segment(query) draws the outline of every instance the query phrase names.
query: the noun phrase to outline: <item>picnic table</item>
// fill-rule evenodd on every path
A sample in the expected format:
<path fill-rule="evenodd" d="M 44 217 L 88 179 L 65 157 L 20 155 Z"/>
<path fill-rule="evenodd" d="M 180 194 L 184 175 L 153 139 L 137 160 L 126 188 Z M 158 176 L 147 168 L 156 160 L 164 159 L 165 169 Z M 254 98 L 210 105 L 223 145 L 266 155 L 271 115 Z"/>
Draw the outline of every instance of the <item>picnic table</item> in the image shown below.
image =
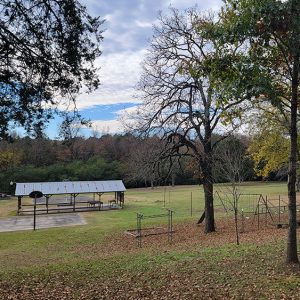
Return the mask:
<path fill-rule="evenodd" d="M 98 200 L 91 200 L 87 202 L 89 207 L 96 207 L 97 204 L 100 208 L 102 206 L 103 202 Z"/>

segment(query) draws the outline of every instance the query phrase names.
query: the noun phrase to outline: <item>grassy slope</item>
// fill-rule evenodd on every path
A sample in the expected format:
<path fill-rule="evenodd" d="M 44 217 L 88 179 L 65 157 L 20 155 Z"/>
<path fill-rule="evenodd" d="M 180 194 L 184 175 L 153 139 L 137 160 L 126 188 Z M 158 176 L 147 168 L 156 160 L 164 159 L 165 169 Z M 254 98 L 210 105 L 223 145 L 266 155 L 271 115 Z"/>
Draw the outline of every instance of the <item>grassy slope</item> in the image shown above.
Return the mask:
<path fill-rule="evenodd" d="M 189 245 L 186 243 L 175 240 L 173 245 L 166 245 L 165 237 L 156 237 L 141 249 L 137 249 L 132 239 L 127 241 L 122 233 L 126 228 L 135 228 L 135 211 L 147 214 L 161 213 L 165 194 L 166 205 L 176 209 L 175 223 L 189 222 L 196 219 L 189 216 L 190 193 L 193 193 L 194 214 L 199 213 L 203 204 L 203 195 L 199 187 L 181 187 L 175 189 L 137 190 L 129 190 L 126 194 L 127 208 L 121 211 L 83 213 L 89 225 L 32 231 L 8 233 L 1 233 L 0 254 L 0 299 L 9 295 L 14 299 L 37 299 L 40 294 L 42 299 L 62 299 L 62 294 L 68 299 L 142 299 L 187 299 L 243 297 L 252 298 L 267 298 L 297 297 L 300 283 L 298 269 L 286 269 L 284 265 L 285 231 L 276 232 L 276 238 L 260 243 L 260 236 L 250 237 L 239 248 L 221 232 L 211 236 L 202 236 Z M 286 194 L 286 184 L 260 184 L 248 184 L 243 187 L 243 192 L 270 194 Z M 11 210 L 11 204 L 0 202 L 1 212 L 5 207 L 8 215 Z M 273 234 L 272 232 L 261 232 L 261 236 Z M 223 217 L 224 213 L 218 213 L 216 217 Z M 166 220 L 156 220 L 162 223 Z"/>

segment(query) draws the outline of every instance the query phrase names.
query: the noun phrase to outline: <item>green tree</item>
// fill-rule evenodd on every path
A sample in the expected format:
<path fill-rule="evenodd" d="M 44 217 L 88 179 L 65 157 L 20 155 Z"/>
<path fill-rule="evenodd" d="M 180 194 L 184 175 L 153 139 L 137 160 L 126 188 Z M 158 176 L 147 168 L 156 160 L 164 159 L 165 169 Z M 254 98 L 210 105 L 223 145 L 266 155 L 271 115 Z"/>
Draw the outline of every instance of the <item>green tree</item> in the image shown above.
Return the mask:
<path fill-rule="evenodd" d="M 255 132 L 252 136 L 248 151 L 254 162 L 254 168 L 257 175 L 266 178 L 272 173 L 277 172 L 284 169 L 288 166 L 290 146 L 290 142 L 288 129 L 285 123 L 280 122 L 280 117 L 276 114 L 271 114 L 268 112 L 274 112 L 274 109 L 268 108 L 271 110 L 256 115 L 252 121 L 255 128 Z"/>
<path fill-rule="evenodd" d="M 13 168 L 14 167 L 20 165 L 21 160 L 22 158 L 22 154 L 20 151 L 8 150 L 4 150 L 0 151 L 0 171 L 3 172 Z"/>
<path fill-rule="evenodd" d="M 245 64 L 240 74 L 241 78 L 250 71 L 255 79 L 241 87 L 249 94 L 261 101 L 269 101 L 287 118 L 289 129 L 290 142 L 289 159 L 288 184 L 289 208 L 289 225 L 287 249 L 287 256 L 286 258 L 288 263 L 298 263 L 296 227 L 297 227 L 296 216 L 296 186 L 297 140 L 297 115 L 299 80 L 300 38 L 300 0 L 294 0 L 283 1 L 273 0 L 227 0 L 221 14 L 222 26 L 219 32 L 220 41 L 228 45 L 234 45 L 238 42 L 243 42 L 243 49 L 244 57 L 248 57 L 248 64 Z M 255 68 L 256 72 L 252 72 Z"/>
<path fill-rule="evenodd" d="M 21 125 L 28 131 L 39 131 L 57 110 L 59 104 L 71 105 L 75 103 L 76 96 L 81 88 L 91 91 L 98 87 L 99 82 L 94 64 L 95 59 L 100 55 L 99 45 L 102 38 L 101 24 L 104 22 L 99 19 L 91 17 L 83 6 L 76 0 L 0 0 L 0 7 L 0 133 L 0 137 L 7 137 L 11 126 L 16 125 Z"/>

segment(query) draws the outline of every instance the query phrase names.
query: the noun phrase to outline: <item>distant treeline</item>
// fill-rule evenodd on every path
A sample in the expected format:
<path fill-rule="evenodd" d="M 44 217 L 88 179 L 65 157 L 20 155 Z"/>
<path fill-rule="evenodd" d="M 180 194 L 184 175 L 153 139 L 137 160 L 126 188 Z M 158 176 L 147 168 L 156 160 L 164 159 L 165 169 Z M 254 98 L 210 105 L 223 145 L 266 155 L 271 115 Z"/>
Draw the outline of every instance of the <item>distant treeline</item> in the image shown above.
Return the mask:
<path fill-rule="evenodd" d="M 52 140 L 45 137 L 35 139 L 27 137 L 21 138 L 16 136 L 12 142 L 0 141 L 0 191 L 11 191 L 10 182 L 28 182 L 74 180 L 98 180 L 123 179 L 127 187 L 135 187 L 168 184 L 174 183 L 183 184 L 195 183 L 199 181 L 192 175 L 191 171 L 173 170 L 171 176 L 167 168 L 161 172 L 157 171 L 155 165 L 158 153 L 162 144 L 157 137 L 151 138 L 141 139 L 128 134 L 125 135 L 105 135 L 101 137 L 91 137 L 87 138 L 79 137 L 64 141 L 58 140 Z"/>
<path fill-rule="evenodd" d="M 127 187 L 135 187 L 180 184 L 194 184 L 201 183 L 201 170 L 195 169 L 196 165 L 192 158 L 183 156 L 176 160 L 167 159 L 159 160 L 160 156 L 166 144 L 157 137 L 139 138 L 129 134 L 125 135 L 105 135 L 101 137 L 92 137 L 86 138 L 78 137 L 67 140 L 52 140 L 45 137 L 35 138 L 23 137 L 25 138 L 15 137 L 12 142 L 0 141 L 0 192 L 11 191 L 10 182 L 28 182 L 74 180 L 99 180 L 122 179 Z M 250 171 L 247 180 L 258 180 L 252 169 L 252 164 L 249 158 L 247 167 Z M 245 156 L 247 149 L 247 140 L 236 139 L 245 150 Z M 215 181 L 227 181 L 219 174 L 215 176 Z"/>

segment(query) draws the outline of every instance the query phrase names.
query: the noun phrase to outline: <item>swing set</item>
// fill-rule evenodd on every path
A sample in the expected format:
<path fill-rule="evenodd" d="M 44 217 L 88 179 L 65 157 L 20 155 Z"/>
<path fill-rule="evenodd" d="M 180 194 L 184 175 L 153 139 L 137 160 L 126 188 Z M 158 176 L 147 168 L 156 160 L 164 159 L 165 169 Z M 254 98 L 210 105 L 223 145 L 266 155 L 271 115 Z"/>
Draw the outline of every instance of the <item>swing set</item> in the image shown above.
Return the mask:
<path fill-rule="evenodd" d="M 252 224 L 257 223 L 257 228 L 259 229 L 263 223 L 263 219 L 266 226 L 271 220 L 271 224 L 277 226 L 277 229 L 287 225 L 287 201 L 283 199 L 281 195 L 270 197 L 266 195 L 251 193 L 239 193 L 237 203 L 237 208 L 242 220 L 242 224 L 246 223 L 245 222 L 245 217 L 248 219 L 247 215 L 251 217 L 252 215 Z M 217 190 L 215 193 L 215 198 L 219 200 L 225 212 L 227 213 L 234 210 L 232 196 L 230 193 L 226 193 Z"/>

